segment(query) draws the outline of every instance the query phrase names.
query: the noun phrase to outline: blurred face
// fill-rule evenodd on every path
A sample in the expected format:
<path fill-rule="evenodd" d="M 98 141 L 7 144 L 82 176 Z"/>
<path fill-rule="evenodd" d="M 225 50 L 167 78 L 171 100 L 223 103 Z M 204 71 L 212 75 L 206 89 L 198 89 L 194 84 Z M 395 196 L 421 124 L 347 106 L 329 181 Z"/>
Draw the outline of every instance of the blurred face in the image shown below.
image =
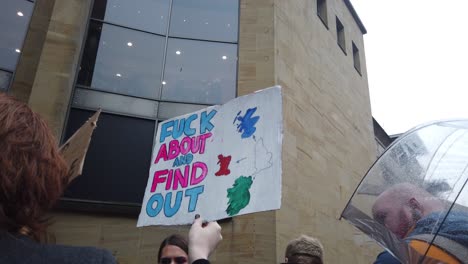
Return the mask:
<path fill-rule="evenodd" d="M 188 255 L 180 248 L 176 246 L 170 245 L 168 245 L 163 248 L 161 255 L 160 264 L 187 264 L 188 262 Z"/>
<path fill-rule="evenodd" d="M 373 207 L 373 216 L 375 220 L 382 224 L 399 238 L 404 238 L 408 234 L 410 230 L 416 223 L 421 217 L 417 210 L 408 205 L 410 204 L 403 201 L 403 200 L 383 194 L 378 198 Z"/>

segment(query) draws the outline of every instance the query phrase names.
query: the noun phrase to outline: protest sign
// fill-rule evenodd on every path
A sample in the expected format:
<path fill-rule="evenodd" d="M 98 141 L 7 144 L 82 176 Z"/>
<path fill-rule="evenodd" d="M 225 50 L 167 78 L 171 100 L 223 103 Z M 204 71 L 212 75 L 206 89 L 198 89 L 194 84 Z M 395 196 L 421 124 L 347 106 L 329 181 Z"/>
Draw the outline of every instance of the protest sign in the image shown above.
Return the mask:
<path fill-rule="evenodd" d="M 196 213 L 210 221 L 255 212 L 279 209 L 281 204 L 281 171 L 282 119 L 282 107 L 281 88 L 277 86 L 236 98 L 223 105 L 214 106 L 192 113 L 167 120 L 159 124 L 151 164 L 147 185 L 137 226 L 158 225 L 174 225 L 191 223 Z"/>
<path fill-rule="evenodd" d="M 101 112 L 99 109 L 94 115 L 87 120 L 83 126 L 78 129 L 59 149 L 60 153 L 66 162 L 69 167 L 69 171 L 67 175 L 68 179 L 68 182 L 70 182 L 77 177 L 82 174 L 82 170 L 83 168 L 86 155 L 91 139 L 93 132 L 97 125 L 97 122 Z"/>

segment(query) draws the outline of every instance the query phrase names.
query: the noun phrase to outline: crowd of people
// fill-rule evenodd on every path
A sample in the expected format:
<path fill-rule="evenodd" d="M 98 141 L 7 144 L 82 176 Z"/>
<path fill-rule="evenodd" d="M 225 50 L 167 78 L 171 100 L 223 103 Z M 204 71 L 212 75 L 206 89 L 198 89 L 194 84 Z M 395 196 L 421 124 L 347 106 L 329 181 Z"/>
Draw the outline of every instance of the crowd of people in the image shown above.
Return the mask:
<path fill-rule="evenodd" d="M 59 198 L 68 183 L 68 167 L 59 153 L 56 140 L 44 120 L 25 104 L 7 95 L 0 93 L 0 246 L 1 250 L 0 263 L 116 263 L 115 259 L 109 251 L 91 247 L 76 247 L 45 244 L 46 230 L 50 220 L 45 215 Z M 438 263 L 464 263 L 468 258 L 468 214 L 462 211 L 451 213 L 444 221 L 442 226 L 437 224 L 441 212 L 447 209 L 444 203 L 421 188 L 411 184 L 397 184 L 378 196 L 372 208 L 373 218 L 400 238 L 404 240 L 422 255 L 428 253 L 428 259 L 434 259 Z M 196 264 L 209 263 L 208 259 L 222 239 L 220 224 L 213 222 L 205 222 L 197 215 L 189 231 L 188 238 L 175 234 L 168 237 L 162 242 L 157 255 L 157 262 L 163 264 L 173 264 L 192 263 Z M 317 239 L 303 235 L 288 244 L 285 251 L 285 263 L 316 264 L 323 264 L 323 247 Z M 381 264 L 400 263 L 390 252 L 383 251 L 374 263 Z M 438 244 L 423 238 L 425 234 L 431 234 L 435 226 L 444 240 Z M 429 242 L 435 246 L 428 249 Z"/>

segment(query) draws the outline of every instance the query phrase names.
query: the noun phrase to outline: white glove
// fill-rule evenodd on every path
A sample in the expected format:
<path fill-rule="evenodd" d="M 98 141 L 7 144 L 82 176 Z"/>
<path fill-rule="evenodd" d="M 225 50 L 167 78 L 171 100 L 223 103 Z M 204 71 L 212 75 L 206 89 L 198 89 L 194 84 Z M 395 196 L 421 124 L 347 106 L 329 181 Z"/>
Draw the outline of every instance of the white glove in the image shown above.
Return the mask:
<path fill-rule="evenodd" d="M 222 240 L 221 229 L 220 225 L 216 222 L 203 223 L 203 220 L 197 215 L 195 220 L 190 229 L 189 234 L 189 258 L 191 262 L 200 259 L 207 259 L 210 255 L 215 249 L 220 241 Z"/>

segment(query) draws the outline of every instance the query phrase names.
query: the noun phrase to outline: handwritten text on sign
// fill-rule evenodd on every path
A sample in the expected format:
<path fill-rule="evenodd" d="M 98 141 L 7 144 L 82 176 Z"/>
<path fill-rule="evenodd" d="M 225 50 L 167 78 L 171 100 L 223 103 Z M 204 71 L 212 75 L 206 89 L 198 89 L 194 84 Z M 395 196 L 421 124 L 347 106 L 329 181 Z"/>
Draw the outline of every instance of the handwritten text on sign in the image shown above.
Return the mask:
<path fill-rule="evenodd" d="M 196 112 L 168 120 L 159 124 L 149 177 L 141 212 L 137 226 L 160 224 L 169 225 L 191 223 L 195 214 L 199 213 L 209 220 L 216 220 L 236 215 L 279 208 L 281 199 L 281 140 L 282 136 L 281 95 L 279 86 L 253 94 L 237 98 L 221 106 L 210 107 Z"/>

